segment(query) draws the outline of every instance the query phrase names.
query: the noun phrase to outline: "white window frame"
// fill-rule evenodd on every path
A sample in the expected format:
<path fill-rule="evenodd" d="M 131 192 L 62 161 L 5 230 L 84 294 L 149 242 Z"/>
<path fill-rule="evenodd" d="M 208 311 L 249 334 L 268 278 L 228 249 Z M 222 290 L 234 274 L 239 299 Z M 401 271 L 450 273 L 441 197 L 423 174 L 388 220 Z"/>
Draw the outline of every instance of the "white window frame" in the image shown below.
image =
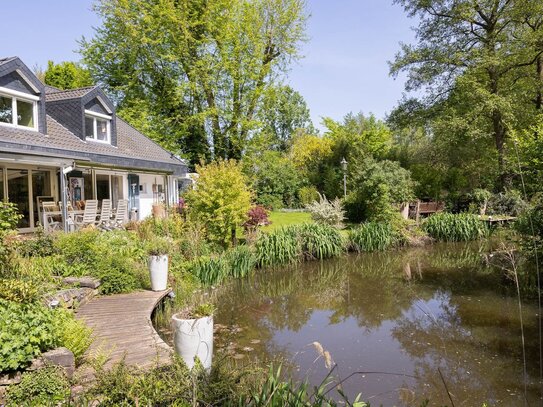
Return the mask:
<path fill-rule="evenodd" d="M 13 127 L 34 131 L 38 131 L 38 106 L 37 102 L 41 99 L 37 96 L 28 94 L 3 87 L 0 87 L 0 96 L 12 99 L 12 123 L 0 122 L 0 125 L 4 126 Z M 18 124 L 17 101 L 20 101 L 32 104 L 33 123 L 33 127 L 26 126 Z"/>
<path fill-rule="evenodd" d="M 93 137 L 86 136 L 86 140 L 107 144 L 111 144 L 111 126 L 112 116 L 107 115 L 99 113 L 89 110 L 85 109 L 85 118 L 89 118 L 93 119 Z M 98 140 L 97 136 L 98 134 L 97 119 L 102 119 L 107 121 L 107 140 Z M 86 128 L 85 133 L 86 135 Z"/>

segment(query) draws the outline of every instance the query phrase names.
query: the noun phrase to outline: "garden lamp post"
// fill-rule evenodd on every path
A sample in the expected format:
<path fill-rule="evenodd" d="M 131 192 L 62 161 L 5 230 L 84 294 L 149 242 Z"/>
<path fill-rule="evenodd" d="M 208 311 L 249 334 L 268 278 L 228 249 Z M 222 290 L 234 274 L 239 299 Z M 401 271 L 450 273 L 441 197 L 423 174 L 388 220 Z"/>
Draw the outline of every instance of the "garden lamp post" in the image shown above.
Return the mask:
<path fill-rule="evenodd" d="M 346 198 L 347 193 L 346 182 L 347 168 L 347 164 L 348 164 L 345 158 L 346 157 L 343 157 L 340 163 L 342 167 L 343 173 L 343 181 L 344 197 Z"/>

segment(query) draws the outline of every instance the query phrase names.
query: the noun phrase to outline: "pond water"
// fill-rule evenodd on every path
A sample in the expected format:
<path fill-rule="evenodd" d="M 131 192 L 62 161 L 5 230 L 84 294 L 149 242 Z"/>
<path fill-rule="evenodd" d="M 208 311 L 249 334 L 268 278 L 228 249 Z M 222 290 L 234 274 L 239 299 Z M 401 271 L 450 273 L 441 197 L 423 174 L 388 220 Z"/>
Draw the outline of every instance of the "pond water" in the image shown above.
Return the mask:
<path fill-rule="evenodd" d="M 262 270 L 249 278 L 236 281 L 212 294 L 217 307 L 215 340 L 217 349 L 242 363 L 253 360 L 282 362 L 296 379 L 307 379 L 313 384 L 319 384 L 329 371 L 325 358 L 319 355 L 313 342 L 318 342 L 330 355 L 337 367 L 332 374 L 342 380 L 354 372 L 360 372 L 342 384 L 351 402 L 358 393 L 373 405 L 415 405 L 428 398 L 431 406 L 451 405 L 445 384 L 456 406 L 481 406 L 484 401 L 490 405 L 523 406 L 525 394 L 530 406 L 541 403 L 539 381 L 539 318 L 535 300 L 522 303 L 527 376 L 525 393 L 524 369 L 519 309 L 514 286 L 488 264 L 490 246 L 478 244 L 439 244 L 434 246 L 383 253 L 353 255 L 322 262 L 310 262 L 280 269 Z M 168 331 L 165 327 L 162 334 L 171 342 Z"/>

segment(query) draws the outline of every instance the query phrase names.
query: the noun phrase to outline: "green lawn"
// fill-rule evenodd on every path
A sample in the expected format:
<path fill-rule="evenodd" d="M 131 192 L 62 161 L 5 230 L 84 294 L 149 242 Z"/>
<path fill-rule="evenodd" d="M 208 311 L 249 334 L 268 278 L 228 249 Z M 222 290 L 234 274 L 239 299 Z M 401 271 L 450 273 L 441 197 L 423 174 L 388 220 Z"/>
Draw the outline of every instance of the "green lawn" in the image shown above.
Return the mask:
<path fill-rule="evenodd" d="M 307 212 L 289 212 L 271 211 L 269 218 L 272 223 L 268 226 L 264 227 L 263 230 L 270 231 L 282 227 L 296 224 L 309 223 L 313 222 L 309 213 Z"/>

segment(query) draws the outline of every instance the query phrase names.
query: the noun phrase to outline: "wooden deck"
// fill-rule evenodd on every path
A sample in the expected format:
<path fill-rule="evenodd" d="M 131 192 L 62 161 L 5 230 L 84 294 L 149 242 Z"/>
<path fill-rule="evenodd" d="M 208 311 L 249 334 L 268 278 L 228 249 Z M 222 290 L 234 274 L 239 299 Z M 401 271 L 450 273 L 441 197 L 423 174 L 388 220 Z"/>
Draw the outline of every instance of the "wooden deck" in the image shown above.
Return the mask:
<path fill-rule="evenodd" d="M 94 340 L 88 352 L 92 354 L 98 350 L 106 352 L 110 355 L 106 368 L 119 361 L 124 357 L 127 364 L 147 368 L 156 366 L 157 362 L 161 365 L 169 363 L 171 349 L 159 336 L 151 323 L 151 315 L 154 309 L 161 299 L 169 293 L 168 289 L 162 292 L 140 291 L 132 293 L 98 297 L 78 309 L 77 316 L 93 329 Z"/>

